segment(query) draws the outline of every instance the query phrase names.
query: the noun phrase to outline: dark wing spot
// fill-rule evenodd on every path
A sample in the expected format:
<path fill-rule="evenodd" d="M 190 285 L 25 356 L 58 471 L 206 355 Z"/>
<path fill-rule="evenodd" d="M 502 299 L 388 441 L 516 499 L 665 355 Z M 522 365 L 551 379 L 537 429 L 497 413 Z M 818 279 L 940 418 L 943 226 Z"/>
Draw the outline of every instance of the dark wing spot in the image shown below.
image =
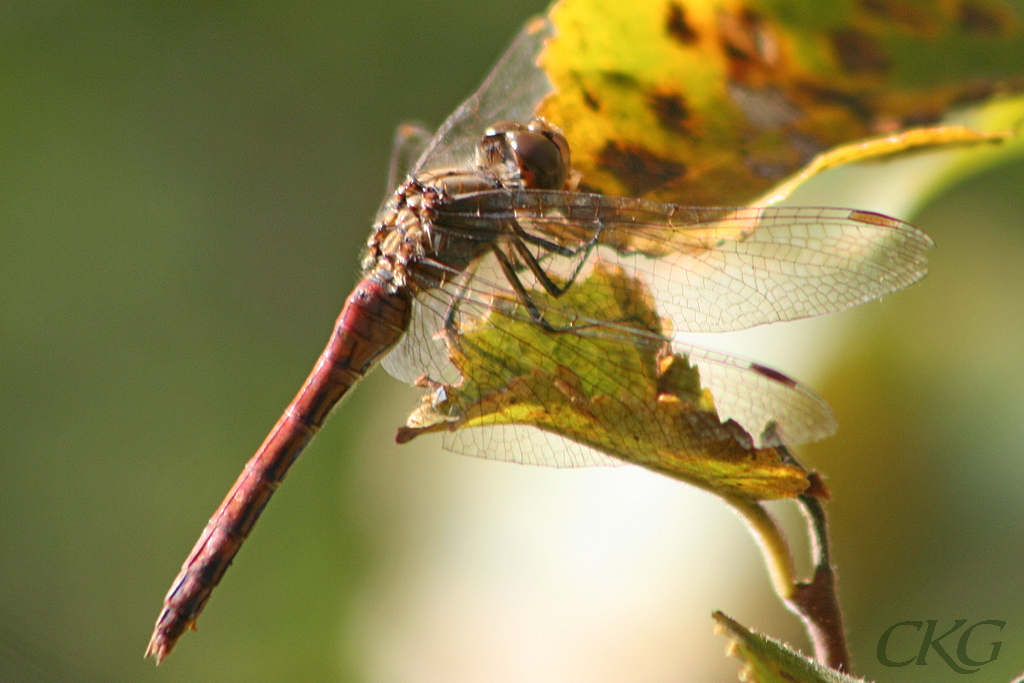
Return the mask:
<path fill-rule="evenodd" d="M 662 127 L 671 131 L 687 133 L 688 129 L 687 125 L 690 117 L 690 112 L 682 95 L 677 92 L 648 92 L 647 97 L 647 102 Z"/>
<path fill-rule="evenodd" d="M 968 33 L 992 36 L 1006 35 L 1014 29 L 1014 15 L 1006 7 L 981 0 L 965 0 L 960 4 L 959 19 L 960 26 Z"/>
<path fill-rule="evenodd" d="M 889 60 L 884 50 L 873 37 L 855 29 L 845 28 L 832 32 L 831 37 L 834 51 L 843 69 L 852 74 L 868 74 L 885 72 L 889 67 Z"/>
<path fill-rule="evenodd" d="M 791 387 L 796 387 L 797 383 L 795 380 L 776 370 L 756 363 L 751 363 L 750 367 L 754 371 L 770 379 Z"/>
<path fill-rule="evenodd" d="M 690 45 L 697 41 L 698 35 L 696 31 L 687 23 L 685 13 L 683 6 L 675 2 L 669 2 L 668 11 L 665 24 L 666 30 L 670 37 L 686 45 Z"/>
<path fill-rule="evenodd" d="M 641 196 L 668 183 L 685 174 L 687 166 L 676 161 L 660 157 L 649 150 L 637 146 L 621 144 L 609 141 L 601 151 L 598 158 L 598 164 L 607 170 L 626 186 L 631 195 Z"/>
<path fill-rule="evenodd" d="M 859 210 L 852 210 L 849 215 L 849 220 L 857 222 L 895 229 L 899 229 L 902 224 L 896 219 L 880 214 L 872 212 Z"/>

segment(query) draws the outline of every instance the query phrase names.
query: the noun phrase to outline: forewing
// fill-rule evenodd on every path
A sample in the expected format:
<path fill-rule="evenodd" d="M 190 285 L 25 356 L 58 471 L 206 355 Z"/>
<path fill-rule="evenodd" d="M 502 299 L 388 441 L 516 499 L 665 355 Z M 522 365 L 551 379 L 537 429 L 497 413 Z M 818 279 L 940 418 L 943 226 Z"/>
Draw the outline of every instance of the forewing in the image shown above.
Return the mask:
<path fill-rule="evenodd" d="M 477 144 L 488 127 L 499 121 L 529 122 L 534 116 L 534 111 L 542 98 L 552 91 L 552 85 L 546 74 L 537 64 L 537 59 L 546 39 L 553 35 L 553 27 L 546 17 L 536 19 L 528 23 L 506 51 L 479 89 L 468 99 L 442 124 L 413 168 L 414 172 L 419 170 L 453 167 L 471 167 Z"/>
<path fill-rule="evenodd" d="M 927 235 L 907 223 L 875 213 L 849 209 L 802 207 L 743 208 L 687 207 L 635 199 L 584 193 L 528 190 L 497 190 L 465 195 L 441 207 L 436 224 L 467 231 L 487 225 L 516 223 L 537 243 L 547 242 L 611 261 L 644 278 L 657 301 L 661 315 L 670 317 L 676 332 L 721 332 L 835 312 L 878 298 L 908 286 L 926 274 L 926 251 L 934 245 Z"/>

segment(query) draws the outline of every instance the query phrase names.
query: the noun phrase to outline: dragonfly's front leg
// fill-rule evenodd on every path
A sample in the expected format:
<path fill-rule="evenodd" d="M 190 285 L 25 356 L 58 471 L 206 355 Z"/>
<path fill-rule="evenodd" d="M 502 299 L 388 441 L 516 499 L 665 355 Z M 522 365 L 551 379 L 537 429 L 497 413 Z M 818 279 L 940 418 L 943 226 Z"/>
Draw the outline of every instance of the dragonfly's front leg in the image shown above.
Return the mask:
<path fill-rule="evenodd" d="M 520 302 L 527 308 L 533 321 L 543 327 L 548 331 L 558 331 L 543 316 L 523 285 L 508 254 L 497 243 L 492 246 L 492 250 L 506 278 L 516 294 Z M 532 261 L 543 275 L 537 275 L 542 282 L 546 279 L 552 287 L 556 286 L 533 259 Z M 539 271 L 533 271 L 536 275 Z"/>
<path fill-rule="evenodd" d="M 529 234 L 517 223 L 512 223 L 512 230 L 513 234 L 510 241 L 526 265 L 537 278 L 547 293 L 556 298 L 562 296 L 573 284 L 589 259 L 590 254 L 598 242 L 602 231 L 603 226 L 599 225 L 594 234 L 587 242 L 576 249 L 570 249 L 541 238 Z M 563 286 L 559 286 L 550 278 L 537 259 L 528 248 L 527 242 L 531 243 L 568 258 L 578 258 L 577 265 Z"/>
<path fill-rule="evenodd" d="M 520 303 L 526 307 L 532 320 L 547 331 L 556 333 L 577 330 L 577 325 L 574 321 L 562 327 L 556 327 L 546 319 L 521 281 L 511 257 L 502 248 L 499 244 L 493 244 L 492 250 L 507 280 L 515 292 Z M 513 238 L 512 242 L 530 270 L 539 280 L 548 294 L 555 298 L 565 293 L 579 274 L 587 259 L 584 257 L 564 286 L 559 287 L 548 275 L 520 241 Z M 593 244 L 585 249 L 588 255 Z"/>
<path fill-rule="evenodd" d="M 573 285 L 587 262 L 592 251 L 599 241 L 601 230 L 600 225 L 592 237 L 577 248 L 572 249 L 530 234 L 515 222 L 510 224 L 510 233 L 506 233 L 504 241 L 516 250 L 513 254 L 508 253 L 499 240 L 492 244 L 491 249 L 506 279 L 515 293 L 518 300 L 529 312 L 532 320 L 551 333 L 575 329 L 573 325 L 558 329 L 546 319 L 522 282 L 517 271 L 523 267 L 513 260 L 517 255 L 551 297 L 559 298 Z M 559 285 L 548 275 L 543 266 L 529 249 L 527 243 L 539 246 L 557 255 L 569 258 L 578 257 L 578 263 L 563 285 Z M 457 344 L 459 337 L 456 320 L 459 310 L 459 304 L 468 290 L 476 270 L 475 266 L 460 274 L 458 292 L 452 296 L 444 316 L 443 332 L 450 343 Z"/>
<path fill-rule="evenodd" d="M 527 308 L 533 321 L 548 331 L 560 331 L 545 319 L 520 279 L 510 257 L 498 244 L 493 244 L 492 250 L 507 280 L 512 287 L 518 300 Z M 460 336 L 456 319 L 458 315 L 460 303 L 464 298 L 475 273 L 475 267 L 461 274 L 457 293 L 452 296 L 445 313 L 442 331 L 448 343 L 457 346 Z M 554 296 L 560 296 L 568 287 L 571 282 L 559 289 L 530 254 L 531 261 L 538 270 L 531 269 L 541 281 L 549 283 L 552 289 L 545 285 L 545 289 Z M 557 294 L 551 291 L 560 289 Z"/>

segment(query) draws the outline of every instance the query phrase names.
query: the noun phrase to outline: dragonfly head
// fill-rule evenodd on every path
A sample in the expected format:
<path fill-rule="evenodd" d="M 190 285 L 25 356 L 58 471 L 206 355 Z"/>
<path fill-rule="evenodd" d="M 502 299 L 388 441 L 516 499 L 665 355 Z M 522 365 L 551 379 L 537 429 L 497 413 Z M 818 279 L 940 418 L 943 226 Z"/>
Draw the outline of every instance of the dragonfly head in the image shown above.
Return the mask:
<path fill-rule="evenodd" d="M 477 149 L 477 163 L 480 168 L 495 173 L 503 186 L 539 189 L 563 190 L 570 175 L 570 155 L 568 143 L 560 131 L 542 119 L 535 119 L 528 125 L 515 122 L 498 122 L 486 130 Z"/>

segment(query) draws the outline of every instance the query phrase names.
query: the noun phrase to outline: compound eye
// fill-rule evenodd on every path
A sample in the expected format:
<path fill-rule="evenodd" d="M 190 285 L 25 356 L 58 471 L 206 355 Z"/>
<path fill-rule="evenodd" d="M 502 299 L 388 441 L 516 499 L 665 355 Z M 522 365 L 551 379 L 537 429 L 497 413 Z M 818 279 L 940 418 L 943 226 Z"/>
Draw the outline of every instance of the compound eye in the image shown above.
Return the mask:
<path fill-rule="evenodd" d="M 571 169 L 570 152 L 568 143 L 564 135 L 555 127 L 544 119 L 538 118 L 531 121 L 528 127 L 529 130 L 541 133 L 550 139 L 557 147 L 560 153 L 562 159 L 562 163 L 566 169 Z"/>
<path fill-rule="evenodd" d="M 510 174 L 517 174 L 518 161 L 509 137 L 522 130 L 526 130 L 526 126 L 516 122 L 499 122 L 487 128 L 476 150 L 477 165 L 482 168 L 489 169 L 497 173 L 502 178 L 508 181 Z"/>
<path fill-rule="evenodd" d="M 554 138 L 547 133 L 528 129 L 507 133 L 511 147 L 514 150 L 524 185 L 529 188 L 562 190 L 569 174 L 567 144 L 561 147 Z"/>

